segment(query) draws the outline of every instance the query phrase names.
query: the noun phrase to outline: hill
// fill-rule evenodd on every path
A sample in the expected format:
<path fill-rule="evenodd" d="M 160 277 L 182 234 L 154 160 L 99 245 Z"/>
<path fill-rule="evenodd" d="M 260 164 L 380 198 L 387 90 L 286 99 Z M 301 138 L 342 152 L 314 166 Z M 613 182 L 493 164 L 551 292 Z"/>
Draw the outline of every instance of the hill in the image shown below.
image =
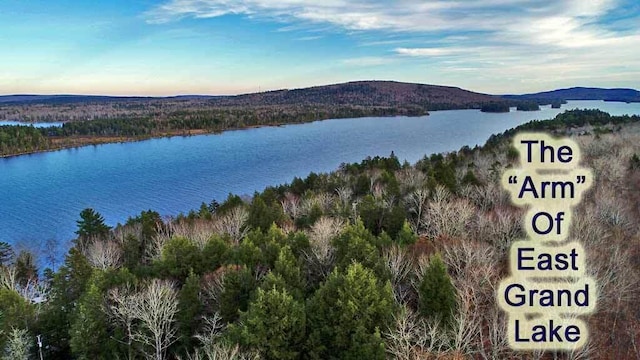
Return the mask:
<path fill-rule="evenodd" d="M 199 95 L 183 95 L 167 97 L 128 96 L 85 95 L 45 95 L 23 94 L 17 95 L 4 95 L 0 96 L 0 104 L 19 104 L 23 103 L 46 104 L 61 104 L 84 103 L 97 103 L 138 101 L 161 100 L 173 100 L 204 99 L 215 98 L 215 96 Z"/>
<path fill-rule="evenodd" d="M 327 105 L 332 106 L 343 105 L 363 107 L 418 107 L 424 110 L 430 110 L 458 108 L 478 108 L 483 104 L 489 102 L 505 102 L 501 97 L 469 91 L 455 87 L 384 81 L 359 81 L 297 89 L 288 89 L 230 96 L 189 95 L 165 97 L 140 97 L 73 95 L 14 95 L 0 96 L 0 104 L 56 104 L 85 103 L 89 104 L 117 102 L 117 103 L 130 102 L 155 104 L 160 103 L 170 104 L 179 103 L 192 105 L 199 104 L 203 106 L 278 106 L 301 105 Z"/>
<path fill-rule="evenodd" d="M 214 102 L 227 105 L 288 105 L 313 104 L 364 106 L 389 107 L 404 107 L 413 106 L 431 110 L 446 108 L 479 108 L 483 103 L 504 102 L 500 97 L 469 91 L 455 87 L 386 81 L 358 81 L 345 83 L 290 90 L 282 90 L 226 97 L 220 97 Z"/>
<path fill-rule="evenodd" d="M 519 95 L 505 95 L 502 97 L 513 100 L 532 100 L 543 103 L 549 103 L 554 101 L 571 100 L 601 100 L 608 101 L 631 102 L 640 102 L 640 91 L 632 89 L 618 88 L 609 89 L 603 88 L 577 87 L 571 87 L 573 88 L 559 89 L 551 91 Z"/>

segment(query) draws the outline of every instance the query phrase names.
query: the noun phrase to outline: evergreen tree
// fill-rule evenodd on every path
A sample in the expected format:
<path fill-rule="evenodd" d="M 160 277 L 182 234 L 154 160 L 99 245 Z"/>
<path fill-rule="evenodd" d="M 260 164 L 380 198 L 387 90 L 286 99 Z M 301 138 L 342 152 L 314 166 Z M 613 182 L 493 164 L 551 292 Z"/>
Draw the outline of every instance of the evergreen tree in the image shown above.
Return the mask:
<path fill-rule="evenodd" d="M 273 272 L 283 278 L 289 288 L 289 293 L 293 295 L 302 297 L 305 289 L 305 279 L 300 267 L 301 266 L 288 245 L 280 249 L 280 253 L 274 267 Z"/>
<path fill-rule="evenodd" d="M 7 344 L 4 349 L 4 356 L 1 357 L 2 360 L 27 360 L 32 359 L 33 351 L 32 353 L 33 345 L 32 337 L 26 329 L 12 328 L 11 332 L 8 335 Z M 0 354 L 2 354 L 1 349 Z"/>
<path fill-rule="evenodd" d="M 264 231 L 268 230 L 273 223 L 280 223 L 284 218 L 284 213 L 280 204 L 276 203 L 267 204 L 261 195 L 256 193 L 252 203 L 249 208 L 249 216 L 247 220 L 247 225 L 254 229 L 260 229 Z"/>
<path fill-rule="evenodd" d="M 8 338 L 14 328 L 21 329 L 30 329 L 34 322 L 35 311 L 35 307 L 16 292 L 0 285 L 0 355 L 5 347 L 7 341 L 11 339 Z"/>
<path fill-rule="evenodd" d="M 0 242 L 0 266 L 5 266 L 9 264 L 13 258 L 14 254 L 12 248 L 8 243 L 4 242 Z"/>
<path fill-rule="evenodd" d="M 250 303 L 247 312 L 242 313 L 240 321 L 239 337 L 242 344 L 257 349 L 264 359 L 284 360 L 300 358 L 305 336 L 306 319 L 304 303 L 298 301 L 284 289 L 278 289 L 274 287 L 268 290 L 258 289 L 255 300 Z"/>
<path fill-rule="evenodd" d="M 413 231 L 410 226 L 408 222 L 405 220 L 403 225 L 401 229 L 398 233 L 396 237 L 396 243 L 403 246 L 408 245 L 414 244 L 417 241 L 418 237 Z"/>
<path fill-rule="evenodd" d="M 323 284 L 308 302 L 307 309 L 307 332 L 309 336 L 307 343 L 308 356 L 312 359 L 385 359 L 385 348 L 380 332 L 386 330 L 392 319 L 394 310 L 394 300 L 390 283 L 383 283 L 378 280 L 373 272 L 358 263 L 353 263 L 344 271 L 334 270 Z"/>
<path fill-rule="evenodd" d="M 194 242 L 184 237 L 174 237 L 162 248 L 161 260 L 156 264 L 163 275 L 174 277 L 182 283 L 191 271 L 201 274 L 202 263 L 201 252 Z"/>
<path fill-rule="evenodd" d="M 52 281 L 48 300 L 44 305 L 43 312 L 40 316 L 39 330 L 46 342 L 46 347 L 44 347 L 45 359 L 71 359 L 69 340 L 69 331 L 77 302 L 85 291 L 91 277 L 93 270 L 86 258 L 74 246 L 65 257 L 65 262 L 55 275 Z M 67 329 L 65 332 L 60 329 Z"/>
<path fill-rule="evenodd" d="M 220 315 L 225 322 L 232 322 L 238 319 L 240 311 L 246 311 L 248 306 L 249 300 L 256 286 L 255 278 L 251 272 L 245 266 L 235 268 L 231 267 L 227 268 L 224 276 L 223 287 L 224 289 L 220 296 L 219 303 L 219 309 Z"/>
<path fill-rule="evenodd" d="M 179 343 L 182 348 L 185 352 L 195 346 L 194 336 L 198 331 L 200 326 L 200 315 L 203 307 L 200 298 L 200 278 L 191 272 L 187 278 L 185 283 L 178 294 L 178 310 L 177 319 Z"/>
<path fill-rule="evenodd" d="M 227 259 L 229 251 L 229 247 L 226 241 L 218 236 L 213 236 L 205 245 L 201 252 L 202 268 L 203 272 L 213 271 L 219 268 L 224 262 Z"/>
<path fill-rule="evenodd" d="M 389 276 L 388 271 L 382 260 L 378 247 L 380 239 L 375 236 L 365 228 L 362 222 L 358 220 L 356 224 L 347 226 L 343 232 L 332 242 L 336 250 L 335 261 L 336 267 L 343 271 L 355 261 L 359 262 L 361 265 L 373 270 L 378 278 L 386 280 Z"/>
<path fill-rule="evenodd" d="M 83 360 L 98 359 L 112 359 L 116 350 L 114 342 L 110 337 L 110 328 L 108 320 L 103 308 L 106 295 L 101 283 L 103 274 L 99 272 L 95 272 L 87 284 L 87 288 L 80 298 L 76 306 L 76 310 L 70 325 L 70 344 L 71 350 L 77 359 Z M 100 341 L 88 341 L 88 339 L 100 339 Z"/>
<path fill-rule="evenodd" d="M 440 319 L 445 325 L 450 325 L 456 310 L 456 291 L 447 272 L 446 266 L 440 255 L 437 254 L 431 257 L 429 264 L 424 274 L 419 286 L 419 310 L 422 315 L 427 317 Z"/>
<path fill-rule="evenodd" d="M 97 212 L 93 209 L 87 208 L 80 213 L 80 220 L 77 221 L 77 228 L 76 233 L 79 237 L 81 244 L 83 244 L 92 237 L 103 237 L 108 235 L 110 229 L 104 222 L 104 218 Z"/>

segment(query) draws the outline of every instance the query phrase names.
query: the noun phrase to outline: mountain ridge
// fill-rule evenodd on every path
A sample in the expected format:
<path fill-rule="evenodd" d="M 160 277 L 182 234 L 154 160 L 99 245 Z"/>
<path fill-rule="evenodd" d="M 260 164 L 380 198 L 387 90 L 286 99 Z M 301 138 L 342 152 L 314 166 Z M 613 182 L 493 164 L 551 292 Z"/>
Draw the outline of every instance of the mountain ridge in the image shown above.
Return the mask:
<path fill-rule="evenodd" d="M 297 88 L 289 88 L 233 95 L 204 95 L 194 94 L 163 96 L 126 96 L 67 94 L 22 94 L 0 95 L 0 105 L 9 104 L 27 104 L 31 103 L 46 104 L 127 102 L 190 101 L 209 101 L 211 105 L 232 106 L 286 105 L 301 104 L 327 104 L 373 106 L 396 106 L 400 104 L 427 107 L 436 110 L 442 108 L 479 108 L 480 104 L 491 102 L 516 101 L 535 101 L 541 104 L 567 100 L 597 100 L 631 102 L 640 102 L 640 91 L 630 88 L 571 87 L 533 93 L 496 95 L 473 91 L 454 86 L 416 83 L 387 80 L 358 80 L 348 82 Z"/>
<path fill-rule="evenodd" d="M 535 93 L 516 95 L 502 95 L 503 98 L 514 100 L 531 100 L 540 102 L 543 101 L 580 100 L 600 100 L 609 101 L 632 102 L 640 102 L 640 91 L 629 88 L 609 88 L 587 87 L 572 87 Z"/>
<path fill-rule="evenodd" d="M 449 86 L 374 80 L 376 81 L 354 81 L 342 83 L 290 89 L 281 89 L 255 93 L 249 93 L 234 95 L 182 95 L 161 97 L 147 96 L 120 96 L 69 94 L 44 95 L 30 94 L 0 95 L 0 104 L 17 104 L 40 103 L 48 104 L 82 102 L 110 102 L 133 101 L 149 102 L 166 101 L 207 101 L 214 105 L 232 106 L 243 105 L 282 105 L 305 104 L 334 104 L 372 106 L 396 106 L 400 104 L 409 104 L 422 107 L 431 104 L 438 108 L 445 107 L 460 107 L 464 108 L 475 107 L 487 102 L 503 102 L 502 97 L 467 90 L 457 87 Z"/>

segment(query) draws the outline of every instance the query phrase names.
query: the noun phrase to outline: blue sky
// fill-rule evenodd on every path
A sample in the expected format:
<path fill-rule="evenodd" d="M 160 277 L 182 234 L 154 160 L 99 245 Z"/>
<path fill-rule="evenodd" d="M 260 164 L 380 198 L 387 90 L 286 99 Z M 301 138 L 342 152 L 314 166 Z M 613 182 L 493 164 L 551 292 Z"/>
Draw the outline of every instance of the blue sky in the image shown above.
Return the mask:
<path fill-rule="evenodd" d="M 393 80 L 457 86 L 476 91 L 492 93 L 525 93 L 572 86 L 640 87 L 640 3 L 636 0 L 421 0 L 146 0 L 140 1 L 0 0 L 0 94 L 27 93 L 70 93 L 126 95 L 231 94 L 317 85 L 356 80 Z"/>

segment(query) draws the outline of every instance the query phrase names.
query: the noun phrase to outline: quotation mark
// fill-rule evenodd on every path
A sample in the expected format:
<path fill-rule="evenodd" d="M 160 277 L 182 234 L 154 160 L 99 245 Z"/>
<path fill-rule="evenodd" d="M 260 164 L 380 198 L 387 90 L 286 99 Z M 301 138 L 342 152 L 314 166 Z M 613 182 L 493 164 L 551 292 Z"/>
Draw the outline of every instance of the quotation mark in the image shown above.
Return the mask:
<path fill-rule="evenodd" d="M 582 175 L 578 175 L 577 178 L 577 179 L 576 183 L 578 184 L 582 184 L 586 182 L 586 176 Z"/>
<path fill-rule="evenodd" d="M 517 184 L 517 176 L 509 176 L 508 181 L 509 184 Z"/>

